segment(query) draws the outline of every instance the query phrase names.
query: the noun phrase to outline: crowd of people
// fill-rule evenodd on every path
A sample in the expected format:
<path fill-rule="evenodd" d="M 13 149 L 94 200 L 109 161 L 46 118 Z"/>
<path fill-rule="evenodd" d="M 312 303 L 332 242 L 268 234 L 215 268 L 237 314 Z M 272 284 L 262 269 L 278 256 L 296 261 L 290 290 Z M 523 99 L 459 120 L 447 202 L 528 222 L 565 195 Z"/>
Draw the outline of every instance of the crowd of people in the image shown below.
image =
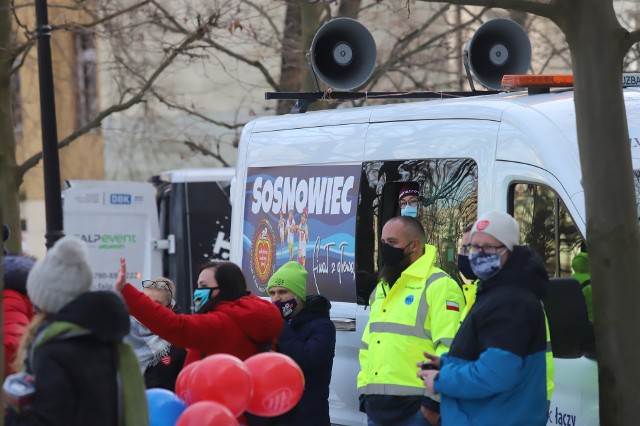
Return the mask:
<path fill-rule="evenodd" d="M 278 417 L 262 418 L 246 413 L 250 426 L 329 426 L 329 393 L 337 331 L 330 317 L 331 303 L 325 296 L 307 293 L 307 272 L 302 261 L 291 260 L 276 270 L 266 285 L 270 301 L 251 294 L 241 268 L 229 261 L 210 261 L 201 267 L 193 300 L 195 314 L 185 314 L 175 302 L 176 284 L 164 276 L 142 281 L 141 290 L 126 281 L 126 260 L 122 258 L 113 291 L 90 291 L 93 276 L 84 243 L 72 237 L 64 237 L 39 261 L 27 256 L 6 254 L 3 258 L 5 288 L 3 293 L 5 334 L 5 425 L 148 425 L 144 387 L 174 390 L 176 379 L 183 367 L 212 354 L 231 354 L 243 360 L 263 351 L 277 351 L 289 356 L 300 366 L 305 378 L 304 394 L 294 409 Z M 508 412 L 511 424 L 544 425 L 547 421 L 547 409 L 553 387 L 553 361 L 549 346 L 549 331 L 541 302 L 549 281 L 543 262 L 530 247 L 519 245 L 519 224 L 508 214 L 490 211 L 463 230 L 457 268 L 466 279 L 462 286 L 436 265 L 436 248 L 426 241 L 425 231 L 413 211 L 419 195 L 416 187 L 404 185 L 399 198 L 401 214 L 388 220 L 382 228 L 379 253 L 382 261 L 378 282 L 369 298 L 370 312 L 359 352 L 360 369 L 355 387 L 369 426 L 492 425 Z"/>

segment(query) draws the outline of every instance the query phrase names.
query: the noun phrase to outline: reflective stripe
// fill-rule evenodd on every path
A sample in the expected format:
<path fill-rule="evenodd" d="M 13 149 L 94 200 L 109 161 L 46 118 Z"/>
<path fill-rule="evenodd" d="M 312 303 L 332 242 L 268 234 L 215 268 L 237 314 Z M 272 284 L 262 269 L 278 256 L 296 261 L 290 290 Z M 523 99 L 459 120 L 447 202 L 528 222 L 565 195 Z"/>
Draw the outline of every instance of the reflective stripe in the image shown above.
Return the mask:
<path fill-rule="evenodd" d="M 424 339 L 431 339 L 431 333 L 423 327 L 419 327 L 386 322 L 377 322 L 370 324 L 370 333 L 390 333 L 398 335 L 413 337 Z"/>
<path fill-rule="evenodd" d="M 431 331 L 424 328 L 424 324 L 427 316 L 429 307 L 426 298 L 426 291 L 431 284 L 439 279 L 448 276 L 443 272 L 439 272 L 431 275 L 427 281 L 425 286 L 419 298 L 419 302 L 415 322 L 413 326 L 387 322 L 371 322 L 369 325 L 370 329 L 370 333 L 391 333 L 399 335 L 413 337 L 430 340 L 432 339 Z"/>
<path fill-rule="evenodd" d="M 360 343 L 360 349 L 364 350 L 368 350 L 369 346 L 368 343 L 365 342 L 361 340 Z"/>
<path fill-rule="evenodd" d="M 547 342 L 546 347 L 546 352 L 551 353 L 552 351 L 552 347 L 551 342 Z"/>
<path fill-rule="evenodd" d="M 377 395 L 411 396 L 423 396 L 425 393 L 425 387 L 415 387 L 390 384 L 379 384 L 375 383 L 373 384 L 369 384 L 358 389 L 358 394 Z"/>
<path fill-rule="evenodd" d="M 444 345 L 448 348 L 450 348 L 453 340 L 453 338 L 442 338 L 433 342 L 434 346 L 434 349 L 435 351 L 440 344 Z"/>

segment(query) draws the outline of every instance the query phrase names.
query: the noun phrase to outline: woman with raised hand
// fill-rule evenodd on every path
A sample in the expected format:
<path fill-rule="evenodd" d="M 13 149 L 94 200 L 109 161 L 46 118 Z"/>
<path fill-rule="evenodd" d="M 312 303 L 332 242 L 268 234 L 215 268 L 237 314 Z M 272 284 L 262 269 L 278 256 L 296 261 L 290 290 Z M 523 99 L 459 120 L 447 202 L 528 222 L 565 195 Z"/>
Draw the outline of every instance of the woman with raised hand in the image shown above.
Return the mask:
<path fill-rule="evenodd" d="M 122 295 L 132 315 L 152 332 L 176 346 L 186 348 L 187 354 L 185 366 L 208 355 L 221 353 L 233 355 L 243 360 L 263 350 L 264 347 L 274 344 L 282 328 L 283 320 L 278 309 L 270 302 L 251 294 L 247 289 L 246 281 L 241 269 L 230 261 L 212 261 L 201 267 L 197 283 L 198 287 L 194 294 L 195 315 L 173 313 L 170 309 L 151 300 L 132 285 L 126 283 L 126 261 L 121 259 L 119 272 L 115 287 Z"/>

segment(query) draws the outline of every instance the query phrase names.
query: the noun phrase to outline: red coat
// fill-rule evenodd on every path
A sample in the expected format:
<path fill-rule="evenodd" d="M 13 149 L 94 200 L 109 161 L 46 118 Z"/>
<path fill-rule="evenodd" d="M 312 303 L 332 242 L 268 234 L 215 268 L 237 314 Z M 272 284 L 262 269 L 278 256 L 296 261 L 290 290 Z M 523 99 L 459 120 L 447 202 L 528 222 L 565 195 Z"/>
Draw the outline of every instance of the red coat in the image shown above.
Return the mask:
<path fill-rule="evenodd" d="M 14 359 L 22 336 L 25 328 L 29 325 L 33 317 L 33 307 L 27 296 L 17 291 L 9 289 L 3 289 L 3 309 L 4 331 L 4 371 L 5 377 L 15 372 L 9 368 Z"/>
<path fill-rule="evenodd" d="M 274 342 L 282 330 L 283 320 L 278 309 L 270 302 L 253 295 L 244 296 L 234 301 L 220 301 L 212 311 L 202 314 L 176 314 L 169 309 L 155 302 L 128 283 L 122 290 L 122 295 L 128 306 L 130 313 L 151 331 L 175 346 L 188 349 L 185 365 L 203 358 L 203 354 L 208 355 L 220 353 L 230 354 L 244 360 L 258 352 L 258 345 L 262 346 L 266 343 Z"/>

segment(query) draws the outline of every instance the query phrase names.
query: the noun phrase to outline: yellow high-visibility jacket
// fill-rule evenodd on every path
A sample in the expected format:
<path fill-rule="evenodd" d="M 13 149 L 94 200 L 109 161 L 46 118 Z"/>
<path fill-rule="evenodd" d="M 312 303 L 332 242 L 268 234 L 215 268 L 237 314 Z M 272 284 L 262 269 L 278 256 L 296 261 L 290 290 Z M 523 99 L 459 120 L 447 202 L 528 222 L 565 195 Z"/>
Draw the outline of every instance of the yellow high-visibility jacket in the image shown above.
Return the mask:
<path fill-rule="evenodd" d="M 393 286 L 380 282 L 372 294 L 370 317 L 362 338 L 359 356 L 361 370 L 358 375 L 357 386 L 360 394 L 371 395 L 423 395 L 425 391 L 424 384 L 416 376 L 416 363 L 424 359 L 423 352 L 441 354 L 448 351 L 452 340 L 460 324 L 460 316 L 465 306 L 464 297 L 460 286 L 443 271 L 435 267 L 436 253 L 435 246 L 425 245 L 425 254 L 407 268 Z"/>

